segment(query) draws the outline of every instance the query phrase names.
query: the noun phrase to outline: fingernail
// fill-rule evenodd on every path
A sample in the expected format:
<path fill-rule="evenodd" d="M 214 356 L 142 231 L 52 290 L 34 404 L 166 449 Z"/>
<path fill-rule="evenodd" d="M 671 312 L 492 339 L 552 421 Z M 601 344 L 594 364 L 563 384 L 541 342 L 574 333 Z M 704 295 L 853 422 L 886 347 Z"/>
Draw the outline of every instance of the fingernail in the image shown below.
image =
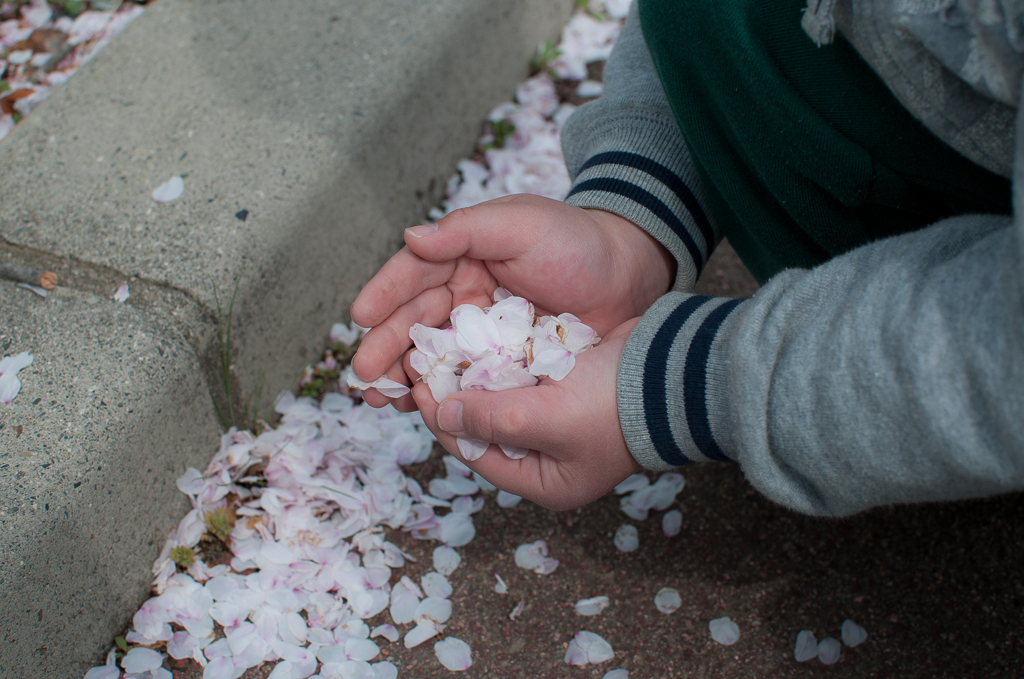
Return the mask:
<path fill-rule="evenodd" d="M 435 233 L 438 229 L 438 225 L 436 224 L 429 224 L 410 227 L 405 229 L 406 233 L 416 238 L 421 238 Z"/>
<path fill-rule="evenodd" d="M 437 414 L 438 426 L 443 430 L 449 433 L 459 433 L 463 431 L 463 405 L 460 400 L 449 399 L 440 404 Z"/>

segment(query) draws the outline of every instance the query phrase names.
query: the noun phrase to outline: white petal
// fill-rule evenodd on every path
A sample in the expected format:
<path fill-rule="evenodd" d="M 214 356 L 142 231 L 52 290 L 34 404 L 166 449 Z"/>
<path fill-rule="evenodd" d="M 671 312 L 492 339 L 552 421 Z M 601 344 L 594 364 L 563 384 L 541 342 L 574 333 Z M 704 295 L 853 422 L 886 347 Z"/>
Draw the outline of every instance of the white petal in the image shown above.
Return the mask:
<path fill-rule="evenodd" d="M 628 477 L 614 488 L 614 492 L 620 495 L 644 488 L 650 484 L 649 478 L 644 473 L 637 473 Z"/>
<path fill-rule="evenodd" d="M 414 592 L 404 585 L 399 583 L 392 589 L 391 596 L 390 613 L 395 624 L 403 624 L 411 622 L 414 618 L 415 610 L 419 603 L 419 599 Z"/>
<path fill-rule="evenodd" d="M 540 540 L 533 543 L 524 544 L 517 547 L 514 558 L 517 566 L 534 572 L 543 575 L 549 574 L 557 568 L 559 561 L 548 557 L 548 549 L 545 540 Z"/>
<path fill-rule="evenodd" d="M 624 552 L 628 552 L 636 550 L 639 545 L 638 533 L 636 528 L 629 524 L 623 524 L 617 530 L 614 537 L 614 543 L 617 549 Z"/>
<path fill-rule="evenodd" d="M 864 642 L 867 638 L 867 632 L 857 623 L 847 618 L 842 624 L 841 631 L 842 642 L 847 646 L 852 648 Z"/>
<path fill-rule="evenodd" d="M 166 182 L 153 191 L 152 196 L 154 200 L 161 203 L 172 201 L 182 195 L 184 188 L 184 183 L 181 176 L 175 176 Z"/>
<path fill-rule="evenodd" d="M 446 598 L 450 597 L 453 591 L 452 585 L 449 582 L 441 573 L 435 572 L 429 572 L 421 579 L 423 592 L 429 597 L 435 597 Z"/>
<path fill-rule="evenodd" d="M 404 644 L 406 648 L 412 648 L 426 641 L 430 638 L 440 633 L 435 623 L 426 621 L 420 621 L 416 627 L 405 635 Z"/>
<path fill-rule="evenodd" d="M 586 653 L 580 646 L 574 637 L 568 644 L 564 658 L 564 662 L 569 665 L 585 666 L 588 662 Z"/>
<path fill-rule="evenodd" d="M 122 303 L 128 299 L 130 295 L 129 291 L 129 287 L 127 283 L 120 286 L 115 292 L 113 296 L 113 300 L 117 302 Z"/>
<path fill-rule="evenodd" d="M 449 637 L 434 644 L 434 650 L 438 659 L 444 667 L 451 671 L 463 671 L 467 669 L 472 665 L 471 650 L 469 645 L 465 642 L 459 639 L 453 637 Z"/>
<path fill-rule="evenodd" d="M 521 497 L 504 491 L 499 490 L 497 497 L 497 502 L 500 507 L 509 508 L 516 506 L 522 499 Z"/>
<path fill-rule="evenodd" d="M 584 80 L 577 86 L 576 95 L 582 98 L 597 97 L 601 95 L 603 91 L 603 85 L 601 82 L 592 80 Z"/>
<path fill-rule="evenodd" d="M 367 639 L 348 638 L 345 642 L 345 653 L 348 658 L 352 660 L 365 661 L 371 660 L 379 654 L 379 647 L 373 642 Z"/>
<path fill-rule="evenodd" d="M 116 667 L 106 665 L 92 668 L 84 675 L 84 679 L 118 679 L 122 676 L 120 670 Z"/>
<path fill-rule="evenodd" d="M 511 459 L 515 460 L 525 458 L 529 451 L 527 448 L 516 447 L 504 444 L 500 444 L 499 447 L 505 455 Z"/>
<path fill-rule="evenodd" d="M 494 591 L 499 594 L 506 594 L 508 591 L 508 587 L 506 583 L 503 579 L 499 574 L 495 573 L 494 576 L 497 581 L 494 587 Z"/>
<path fill-rule="evenodd" d="M 601 679 L 628 679 L 629 673 L 626 669 L 616 669 L 608 672 Z"/>
<path fill-rule="evenodd" d="M 592 616 L 598 614 L 610 605 L 610 601 L 608 596 L 603 595 L 577 601 L 574 607 L 577 614 L 585 616 Z"/>
<path fill-rule="evenodd" d="M 16 355 L 6 357 L 0 361 L 0 375 L 7 374 L 17 374 L 19 371 L 32 364 L 33 360 L 33 356 L 27 352 L 22 352 Z"/>
<path fill-rule="evenodd" d="M 813 632 L 809 630 L 803 630 L 798 633 L 794 652 L 794 656 L 797 662 L 804 662 L 816 657 L 818 653 L 818 642 Z"/>
<path fill-rule="evenodd" d="M 662 614 L 670 614 L 681 608 L 681 598 L 679 592 L 673 588 L 666 587 L 659 590 L 654 599 L 655 606 Z"/>
<path fill-rule="evenodd" d="M 439 539 L 446 544 L 453 547 L 458 547 L 469 543 L 475 535 L 475 527 L 470 516 L 462 513 L 452 512 L 439 519 Z"/>
<path fill-rule="evenodd" d="M 433 563 L 435 570 L 443 575 L 449 575 L 457 569 L 461 562 L 461 557 L 457 551 L 447 545 L 443 545 L 436 548 L 433 553 Z"/>
<path fill-rule="evenodd" d="M 427 596 L 418 606 L 415 612 L 415 618 L 425 617 L 440 623 L 445 623 L 450 618 L 452 610 L 452 605 L 450 601 L 444 598 Z"/>
<path fill-rule="evenodd" d="M 473 461 L 480 458 L 486 451 L 490 444 L 484 441 L 462 438 L 457 438 L 457 444 L 460 452 L 467 461 Z"/>
<path fill-rule="evenodd" d="M 122 659 L 121 664 L 125 671 L 131 673 L 139 673 L 148 671 L 161 666 L 165 656 L 161 653 L 145 647 L 135 647 L 130 649 Z"/>
<path fill-rule="evenodd" d="M 411 389 L 399 383 L 382 376 L 373 382 L 366 382 L 358 378 L 353 371 L 349 370 L 347 376 L 347 382 L 348 386 L 362 390 L 373 388 L 377 389 L 381 394 L 390 398 L 397 398 L 409 393 Z"/>
<path fill-rule="evenodd" d="M 818 658 L 824 665 L 831 665 L 838 661 L 841 651 L 841 645 L 839 641 L 831 637 L 827 637 L 818 643 L 817 654 Z"/>
<path fill-rule="evenodd" d="M 723 617 L 709 621 L 709 629 L 713 640 L 724 645 L 731 645 L 737 641 L 740 635 L 739 626 L 728 617 Z"/>
<path fill-rule="evenodd" d="M 398 675 L 398 669 L 391 661 L 384 661 L 382 662 L 371 664 L 374 674 L 374 679 L 397 679 Z"/>
<path fill-rule="evenodd" d="M 19 394 L 21 387 L 21 382 L 15 374 L 11 373 L 0 375 L 0 403 L 7 404 L 11 403 L 15 397 Z"/>
<path fill-rule="evenodd" d="M 392 642 L 399 640 L 399 633 L 396 627 L 390 624 L 384 624 L 376 627 L 370 632 L 370 637 L 374 638 L 378 636 L 382 636 Z"/>
<path fill-rule="evenodd" d="M 681 529 L 682 515 L 680 511 L 674 509 L 664 514 L 662 520 L 662 526 L 663 532 L 666 537 L 672 537 L 679 534 Z"/>

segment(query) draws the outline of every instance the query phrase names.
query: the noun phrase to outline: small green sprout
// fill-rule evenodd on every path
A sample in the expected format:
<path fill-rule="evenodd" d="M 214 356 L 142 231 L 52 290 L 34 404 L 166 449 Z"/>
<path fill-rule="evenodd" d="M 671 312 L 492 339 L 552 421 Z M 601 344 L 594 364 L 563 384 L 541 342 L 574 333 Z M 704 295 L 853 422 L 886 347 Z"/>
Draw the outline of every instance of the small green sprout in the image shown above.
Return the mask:
<path fill-rule="evenodd" d="M 194 564 L 196 560 L 194 551 L 187 547 L 180 545 L 171 549 L 170 559 L 183 568 L 188 568 Z"/>
<path fill-rule="evenodd" d="M 124 653 L 126 653 L 130 650 L 124 637 L 118 636 L 114 640 L 117 647 Z"/>
<path fill-rule="evenodd" d="M 219 508 L 206 514 L 206 523 L 208 532 L 218 539 L 227 546 L 233 527 L 233 521 L 231 516 L 225 508 Z"/>
<path fill-rule="evenodd" d="M 10 90 L 10 86 L 8 80 L 4 79 L 0 79 L 0 93 L 2 93 Z"/>
<path fill-rule="evenodd" d="M 508 138 L 514 134 L 516 128 L 513 123 L 507 120 L 502 120 L 496 122 L 492 121 L 490 124 L 492 129 L 493 141 L 491 145 L 494 148 L 503 148 Z"/>
<path fill-rule="evenodd" d="M 549 40 L 539 47 L 537 56 L 532 60 L 531 65 L 536 71 L 544 71 L 554 59 L 561 55 L 561 51 L 558 50 L 554 42 Z"/>

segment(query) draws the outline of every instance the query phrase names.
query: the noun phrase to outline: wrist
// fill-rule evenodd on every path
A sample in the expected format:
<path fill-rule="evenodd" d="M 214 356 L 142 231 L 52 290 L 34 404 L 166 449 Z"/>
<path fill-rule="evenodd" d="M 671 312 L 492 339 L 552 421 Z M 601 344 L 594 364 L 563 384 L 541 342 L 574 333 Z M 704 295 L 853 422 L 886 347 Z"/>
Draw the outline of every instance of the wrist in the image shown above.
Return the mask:
<path fill-rule="evenodd" d="M 635 314 L 639 316 L 659 298 L 671 290 L 675 280 L 677 263 L 671 252 L 653 236 L 629 220 L 615 213 L 599 209 L 586 209 L 610 240 L 610 246 L 615 254 L 618 269 L 633 297 Z"/>

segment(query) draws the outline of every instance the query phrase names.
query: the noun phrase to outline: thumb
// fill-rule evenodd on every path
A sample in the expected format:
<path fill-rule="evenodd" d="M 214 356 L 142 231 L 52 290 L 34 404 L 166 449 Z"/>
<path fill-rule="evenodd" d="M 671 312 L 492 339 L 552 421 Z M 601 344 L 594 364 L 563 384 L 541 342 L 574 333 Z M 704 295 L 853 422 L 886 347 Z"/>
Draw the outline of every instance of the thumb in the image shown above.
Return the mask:
<path fill-rule="evenodd" d="M 535 219 L 527 219 L 525 213 L 535 211 L 530 201 L 522 200 L 516 196 L 508 196 L 474 206 L 453 211 L 433 225 L 424 225 L 407 228 L 405 232 L 405 244 L 418 256 L 428 261 L 441 262 L 467 256 L 474 259 L 500 261 L 514 258 L 529 250 L 537 242 L 538 236 Z"/>
<path fill-rule="evenodd" d="M 564 428 L 558 426 L 566 415 L 564 402 L 559 397 L 559 390 L 556 386 L 545 384 L 497 392 L 478 390 L 460 391 L 445 399 L 439 407 L 436 416 L 439 428 L 455 437 L 474 439 L 550 453 L 561 446 Z"/>

